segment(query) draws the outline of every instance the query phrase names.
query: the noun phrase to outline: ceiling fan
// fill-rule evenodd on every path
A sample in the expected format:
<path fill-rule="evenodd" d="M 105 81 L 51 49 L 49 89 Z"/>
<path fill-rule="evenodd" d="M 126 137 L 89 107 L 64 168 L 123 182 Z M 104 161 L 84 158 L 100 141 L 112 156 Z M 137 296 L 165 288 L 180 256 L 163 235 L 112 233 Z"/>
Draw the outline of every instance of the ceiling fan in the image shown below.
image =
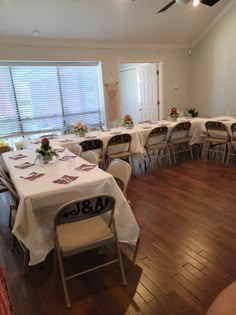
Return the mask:
<path fill-rule="evenodd" d="M 212 6 L 216 4 L 219 0 L 174 0 L 172 1 L 156 13 L 160 13 L 165 11 L 169 8 L 176 3 L 179 4 L 186 4 L 190 2 L 191 1 L 194 3 L 192 4 L 198 5 L 199 3 L 204 4 L 210 6 Z"/>

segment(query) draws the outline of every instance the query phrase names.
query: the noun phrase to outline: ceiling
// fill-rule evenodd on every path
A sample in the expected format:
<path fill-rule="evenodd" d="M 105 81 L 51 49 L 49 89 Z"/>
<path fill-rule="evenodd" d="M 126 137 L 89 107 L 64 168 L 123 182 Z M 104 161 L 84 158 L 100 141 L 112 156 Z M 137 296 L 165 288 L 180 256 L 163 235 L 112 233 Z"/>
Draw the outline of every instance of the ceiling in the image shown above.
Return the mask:
<path fill-rule="evenodd" d="M 230 0 L 220 0 L 218 3 L 211 7 L 201 4 L 195 8 L 190 4 L 182 5 L 175 4 L 165 12 L 157 14 L 155 13 L 171 1 L 169 0 L 138 0 L 134 1 L 130 0 L 0 0 L 0 39 L 28 39 L 36 37 L 31 33 L 35 30 L 41 31 L 37 38 L 43 39 L 66 40 L 73 40 L 97 42 L 140 43 L 163 44 L 191 44 L 207 27 L 220 14 L 224 11 L 231 2 Z"/>

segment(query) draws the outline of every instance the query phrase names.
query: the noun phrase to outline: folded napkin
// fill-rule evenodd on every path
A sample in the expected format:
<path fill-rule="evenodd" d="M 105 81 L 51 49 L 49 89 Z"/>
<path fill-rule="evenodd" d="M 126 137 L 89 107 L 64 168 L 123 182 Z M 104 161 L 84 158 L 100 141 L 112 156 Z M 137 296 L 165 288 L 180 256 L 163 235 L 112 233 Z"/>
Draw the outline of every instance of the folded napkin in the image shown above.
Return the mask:
<path fill-rule="evenodd" d="M 77 179 L 78 177 L 79 176 L 74 176 L 64 175 L 58 179 L 53 181 L 53 183 L 63 184 L 67 184 Z"/>
<path fill-rule="evenodd" d="M 45 175 L 45 173 L 42 173 L 32 172 L 24 176 L 20 176 L 20 178 L 29 180 L 31 181 L 36 179 L 40 177 Z"/>
<path fill-rule="evenodd" d="M 66 161 L 75 159 L 77 156 L 64 156 L 58 160 L 62 161 Z"/>
<path fill-rule="evenodd" d="M 84 137 L 87 139 L 94 139 L 98 136 L 92 136 L 88 135 Z"/>
<path fill-rule="evenodd" d="M 13 166 L 16 168 L 23 169 L 25 169 L 34 165 L 36 164 L 33 163 L 26 162 L 18 165 Z"/>
<path fill-rule="evenodd" d="M 63 139 L 65 140 L 61 140 L 58 142 L 64 142 L 62 143 L 71 142 L 74 140 L 68 139 Z"/>
<path fill-rule="evenodd" d="M 18 155 L 8 157 L 11 159 L 16 160 L 21 159 L 27 157 L 27 156 L 22 154 L 18 154 Z"/>
<path fill-rule="evenodd" d="M 96 166 L 97 168 L 97 165 L 91 164 L 90 165 L 86 164 L 82 164 L 82 165 L 76 168 L 75 169 L 75 170 L 80 171 L 89 171 L 95 168 Z"/>
<path fill-rule="evenodd" d="M 64 152 L 66 149 L 64 148 L 59 148 L 61 149 L 56 149 L 55 152 L 60 153 Z"/>

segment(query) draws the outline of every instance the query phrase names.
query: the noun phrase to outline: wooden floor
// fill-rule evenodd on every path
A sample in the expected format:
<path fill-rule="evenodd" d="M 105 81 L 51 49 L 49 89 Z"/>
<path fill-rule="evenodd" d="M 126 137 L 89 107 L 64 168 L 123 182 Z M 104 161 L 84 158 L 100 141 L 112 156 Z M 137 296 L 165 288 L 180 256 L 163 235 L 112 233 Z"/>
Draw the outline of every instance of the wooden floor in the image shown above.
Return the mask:
<path fill-rule="evenodd" d="M 11 252 L 11 237 L 7 224 L 6 196 L 2 195 L 0 201 L 0 264 L 5 265 L 6 279 L 14 315 L 58 315 L 63 314 L 76 315 L 106 315 L 137 314 L 154 315 L 158 314 L 185 315 L 205 314 L 208 307 L 218 293 L 236 278 L 236 199 L 235 188 L 236 168 L 233 162 L 227 167 L 213 161 L 203 161 L 195 160 L 185 162 L 178 165 L 155 169 L 145 174 L 139 174 L 136 178 L 132 178 L 128 191 L 128 196 L 135 216 L 141 228 L 141 242 L 136 264 L 132 264 L 132 251 L 126 246 L 122 246 L 128 283 L 127 287 L 122 287 L 118 266 L 111 266 L 72 280 L 69 284 L 69 289 L 72 305 L 71 309 L 65 309 L 63 294 L 58 274 L 53 272 L 53 257 L 51 253 L 45 263 L 40 266 L 31 267 L 27 278 L 22 279 L 20 275 L 22 259 L 21 253 L 17 251 Z M 82 264 L 97 258 L 94 252 L 77 259 Z"/>

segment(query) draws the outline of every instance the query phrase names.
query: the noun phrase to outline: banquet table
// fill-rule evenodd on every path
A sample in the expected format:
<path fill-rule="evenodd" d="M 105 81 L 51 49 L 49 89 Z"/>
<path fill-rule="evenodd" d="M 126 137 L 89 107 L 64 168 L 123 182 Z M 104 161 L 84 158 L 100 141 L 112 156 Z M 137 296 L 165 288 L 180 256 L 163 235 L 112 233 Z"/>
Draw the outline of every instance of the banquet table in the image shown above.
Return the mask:
<path fill-rule="evenodd" d="M 209 120 L 218 120 L 224 122 L 226 125 L 230 134 L 231 134 L 230 127 L 232 123 L 236 121 L 235 117 L 222 116 L 220 117 L 208 118 L 192 117 L 194 118 L 186 117 L 179 117 L 176 122 L 164 120 L 148 123 L 137 124 L 131 129 L 127 129 L 123 127 L 113 128 L 110 130 L 100 131 L 100 130 L 88 132 L 85 137 L 80 137 L 74 134 L 69 134 L 53 137 L 55 138 L 50 139 L 50 143 L 53 147 L 57 145 L 70 149 L 72 149 L 75 144 L 80 143 L 85 140 L 99 139 L 103 141 L 104 153 L 105 154 L 106 149 L 108 141 L 113 135 L 120 134 L 128 133 L 132 135 L 131 148 L 131 152 L 133 153 L 133 157 L 142 162 L 145 151 L 144 147 L 149 134 L 151 130 L 157 127 L 168 126 L 167 141 L 174 126 L 179 123 L 189 121 L 191 124 L 190 133 L 189 131 L 190 139 L 190 145 L 196 144 L 200 144 L 204 142 L 204 138 L 206 134 L 205 126 L 205 122 Z M 29 147 L 35 148 L 40 146 L 40 138 L 38 141 L 32 140 L 28 143 Z"/>
<path fill-rule="evenodd" d="M 201 131 L 200 127 L 202 123 L 206 121 L 206 119 L 200 118 L 178 118 L 177 122 L 173 122 L 164 120 L 150 123 L 139 124 L 135 125 L 132 129 L 127 129 L 123 127 L 113 128 L 107 131 L 102 131 L 98 130 L 89 132 L 83 137 L 73 134 L 69 134 L 53 137 L 50 141 L 51 146 L 54 147 L 57 145 L 67 148 L 71 151 L 75 144 L 78 144 L 85 140 L 99 139 L 103 141 L 104 153 L 105 154 L 108 142 L 111 137 L 117 134 L 122 134 L 127 133 L 132 136 L 131 146 L 131 150 L 133 157 L 139 160 L 143 160 L 143 155 L 145 151 L 144 147 L 146 143 L 148 135 L 152 129 L 162 126 L 168 126 L 167 140 L 169 136 L 171 131 L 176 124 L 183 121 L 191 121 L 190 137 L 191 136 L 190 144 L 198 143 L 201 139 L 200 133 Z M 40 146 L 40 139 L 37 140 L 31 140 L 28 144 L 30 148 L 35 148 Z"/>
<path fill-rule="evenodd" d="M 221 117 L 216 117 L 205 120 L 208 121 L 218 121 L 223 123 L 226 127 L 230 136 L 232 136 L 231 125 L 234 123 L 236 123 L 236 119 L 235 117 L 225 116 L 219 116 Z M 206 134 L 206 132 L 205 123 L 203 124 L 201 124 L 199 132 L 201 136 L 207 135 Z"/>
<path fill-rule="evenodd" d="M 43 261 L 54 246 L 53 235 L 53 221 L 56 210 L 64 203 L 77 198 L 81 198 L 104 193 L 110 194 L 116 199 L 115 215 L 118 237 L 120 242 L 124 242 L 135 245 L 139 235 L 139 228 L 132 211 L 125 197 L 112 176 L 97 167 L 97 166 L 88 171 L 80 170 L 74 170 L 84 164 L 88 165 L 88 162 L 73 154 L 67 149 L 59 153 L 59 158 L 47 164 L 36 162 L 34 165 L 35 155 L 34 149 L 23 149 L 25 150 L 7 152 L 2 155 L 3 162 L 8 170 L 12 181 L 20 198 L 20 201 L 13 230 L 13 234 L 28 248 L 30 255 L 30 265 L 34 265 Z M 35 172 L 43 175 L 33 180 L 21 177 L 27 177 L 30 172 Z M 26 162 L 34 164 L 26 168 L 21 168 L 21 165 Z M 60 183 L 62 175 L 66 175 L 66 182 Z M 69 176 L 75 176 L 75 180 L 67 182 Z M 74 158 L 67 159 L 68 156 L 74 156 Z M 54 148 L 60 147 L 55 145 Z"/>

